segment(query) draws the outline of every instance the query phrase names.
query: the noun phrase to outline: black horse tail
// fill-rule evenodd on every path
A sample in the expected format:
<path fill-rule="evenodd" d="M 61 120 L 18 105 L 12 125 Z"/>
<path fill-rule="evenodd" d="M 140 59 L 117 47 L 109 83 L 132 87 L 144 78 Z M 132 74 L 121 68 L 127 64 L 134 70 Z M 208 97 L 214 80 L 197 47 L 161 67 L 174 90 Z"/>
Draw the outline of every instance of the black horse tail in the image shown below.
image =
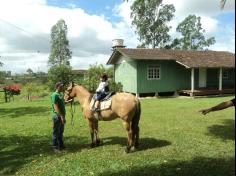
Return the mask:
<path fill-rule="evenodd" d="M 131 130 L 132 128 L 132 133 L 133 133 L 132 137 L 134 144 L 134 145 L 136 149 L 139 145 L 139 124 L 141 113 L 141 105 L 139 99 L 138 101 L 138 97 L 136 100 L 137 104 L 136 102 L 136 108 L 134 116 L 132 119 Z"/>

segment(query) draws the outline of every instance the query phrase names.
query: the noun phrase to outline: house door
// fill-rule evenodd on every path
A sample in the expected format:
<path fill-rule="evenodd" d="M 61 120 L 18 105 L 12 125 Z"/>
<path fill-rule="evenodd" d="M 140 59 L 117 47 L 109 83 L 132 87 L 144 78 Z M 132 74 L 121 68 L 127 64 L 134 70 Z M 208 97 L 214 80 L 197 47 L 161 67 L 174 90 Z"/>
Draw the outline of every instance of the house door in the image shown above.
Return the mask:
<path fill-rule="evenodd" d="M 199 68 L 199 87 L 201 88 L 202 87 L 206 87 L 206 83 L 207 79 L 206 81 L 207 77 L 207 73 L 206 68 Z"/>

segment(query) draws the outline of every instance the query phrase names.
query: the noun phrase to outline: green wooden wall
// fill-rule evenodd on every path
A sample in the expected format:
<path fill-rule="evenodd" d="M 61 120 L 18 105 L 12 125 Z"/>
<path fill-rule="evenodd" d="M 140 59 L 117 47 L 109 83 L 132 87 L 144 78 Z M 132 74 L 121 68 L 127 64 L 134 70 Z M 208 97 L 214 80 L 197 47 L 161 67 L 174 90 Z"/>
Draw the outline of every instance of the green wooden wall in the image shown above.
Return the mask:
<path fill-rule="evenodd" d="M 190 88 L 191 84 L 191 70 L 184 67 L 178 64 L 174 61 L 135 61 L 130 60 L 128 61 L 124 61 L 124 58 L 121 58 L 119 63 L 115 65 L 115 81 L 120 82 L 123 86 L 123 91 L 127 92 L 138 93 L 162 92 L 175 91 L 179 89 L 185 89 Z M 158 80 L 147 80 L 147 73 L 148 65 L 156 65 L 160 66 L 161 72 L 161 78 Z"/>
<path fill-rule="evenodd" d="M 138 88 L 137 93 L 161 92 L 170 92 L 175 91 L 179 89 L 183 89 L 188 88 L 191 86 L 191 70 L 184 67 L 178 64 L 174 61 L 153 61 L 149 60 L 151 61 L 139 61 L 137 65 L 138 71 L 138 77 L 137 75 L 138 81 Z M 158 80 L 148 80 L 147 77 L 147 73 L 148 65 L 156 65 L 160 66 L 160 79 Z"/>
<path fill-rule="evenodd" d="M 115 65 L 114 67 L 115 71 L 115 82 L 120 82 L 123 86 L 123 91 L 128 92 L 137 93 L 137 62 L 135 61 L 124 61 L 122 58 L 120 63 Z"/>

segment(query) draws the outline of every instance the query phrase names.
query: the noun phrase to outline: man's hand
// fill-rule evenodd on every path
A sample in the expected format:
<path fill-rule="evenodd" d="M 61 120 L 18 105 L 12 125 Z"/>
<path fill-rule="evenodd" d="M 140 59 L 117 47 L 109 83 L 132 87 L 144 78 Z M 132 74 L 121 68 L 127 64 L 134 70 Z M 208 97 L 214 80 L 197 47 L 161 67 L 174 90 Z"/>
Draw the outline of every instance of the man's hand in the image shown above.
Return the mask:
<path fill-rule="evenodd" d="M 66 121 L 65 117 L 61 116 L 61 121 L 63 125 L 67 122 Z"/>
<path fill-rule="evenodd" d="M 198 111 L 200 112 L 204 115 L 205 115 L 210 112 L 211 112 L 211 108 L 207 109 L 205 109 Z"/>
<path fill-rule="evenodd" d="M 65 101 L 65 103 L 69 103 L 73 101 L 73 99 L 68 99 L 70 100 Z"/>

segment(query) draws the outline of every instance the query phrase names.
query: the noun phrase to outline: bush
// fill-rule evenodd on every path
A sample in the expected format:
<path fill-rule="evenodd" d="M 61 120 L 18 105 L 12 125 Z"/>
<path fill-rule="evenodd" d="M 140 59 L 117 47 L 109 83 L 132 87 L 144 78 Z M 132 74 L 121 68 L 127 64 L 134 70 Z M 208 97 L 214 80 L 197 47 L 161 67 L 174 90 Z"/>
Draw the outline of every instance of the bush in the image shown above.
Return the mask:
<path fill-rule="evenodd" d="M 19 95 L 21 91 L 20 86 L 15 84 L 11 85 L 10 85 L 3 87 L 3 90 L 7 92 L 7 94 L 14 95 Z"/>

